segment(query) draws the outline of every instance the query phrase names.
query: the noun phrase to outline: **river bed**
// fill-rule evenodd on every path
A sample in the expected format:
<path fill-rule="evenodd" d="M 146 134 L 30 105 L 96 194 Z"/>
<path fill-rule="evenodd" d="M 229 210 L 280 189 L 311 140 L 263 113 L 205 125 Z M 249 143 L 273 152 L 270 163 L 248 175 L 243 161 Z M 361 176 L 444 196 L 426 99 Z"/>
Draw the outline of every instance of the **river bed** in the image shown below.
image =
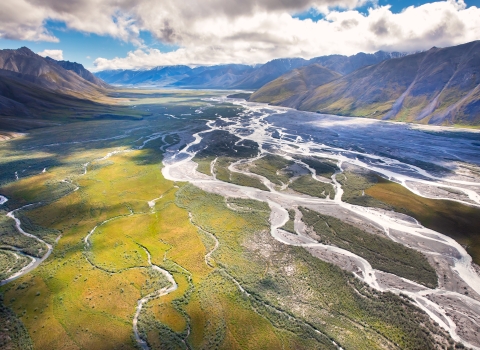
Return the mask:
<path fill-rule="evenodd" d="M 420 128 L 411 125 L 355 118 L 327 116 L 235 100 L 229 100 L 245 109 L 237 116 L 229 118 L 218 116 L 218 120 L 206 122 L 206 130 L 191 135 L 181 134 L 186 147 L 168 147 L 162 171 L 165 178 L 175 181 L 187 181 L 207 191 L 229 197 L 238 197 L 254 199 L 268 203 L 271 209 L 271 236 L 284 244 L 305 247 L 312 255 L 351 271 L 360 279 L 376 290 L 406 294 L 438 324 L 450 333 L 454 339 L 474 348 L 480 348 L 480 336 L 476 331 L 480 325 L 480 278 L 472 265 L 472 260 L 463 247 L 451 238 L 422 226 L 414 219 L 379 209 L 362 207 L 343 202 L 341 185 L 332 177 L 336 190 L 335 199 L 323 199 L 275 190 L 275 186 L 265 178 L 261 179 L 270 191 L 265 191 L 224 182 L 196 171 L 197 164 L 192 161 L 205 135 L 210 132 L 220 130 L 228 131 L 244 140 L 250 140 L 258 143 L 261 154 L 272 153 L 286 157 L 295 155 L 314 156 L 331 159 L 341 165 L 349 164 L 372 171 L 401 184 L 415 193 L 424 197 L 437 198 L 435 190 L 450 189 L 441 193 L 448 199 L 475 206 L 480 206 L 480 178 L 475 171 L 467 172 L 471 168 L 475 169 L 480 163 L 476 141 L 480 134 L 476 132 L 461 133 L 447 128 Z M 287 208 L 303 206 L 324 214 L 335 216 L 346 221 L 352 220 L 361 221 L 366 228 L 373 226 L 392 240 L 421 251 L 427 256 L 437 261 L 437 275 L 447 273 L 468 291 L 468 295 L 462 294 L 452 286 L 444 285 L 435 289 L 430 289 L 403 278 L 373 269 L 368 261 L 346 250 L 313 241 L 298 230 L 296 235 L 280 229 L 288 220 Z M 208 102 L 217 103 L 225 102 L 225 98 L 213 98 Z M 232 165 L 229 170 L 250 175 Z M 419 166 L 427 164 L 429 171 Z M 456 309 L 455 315 L 447 310 Z M 430 191 L 421 191 L 426 186 Z M 415 243 L 423 241 L 421 246 Z M 454 196 L 462 193 L 463 197 Z"/>

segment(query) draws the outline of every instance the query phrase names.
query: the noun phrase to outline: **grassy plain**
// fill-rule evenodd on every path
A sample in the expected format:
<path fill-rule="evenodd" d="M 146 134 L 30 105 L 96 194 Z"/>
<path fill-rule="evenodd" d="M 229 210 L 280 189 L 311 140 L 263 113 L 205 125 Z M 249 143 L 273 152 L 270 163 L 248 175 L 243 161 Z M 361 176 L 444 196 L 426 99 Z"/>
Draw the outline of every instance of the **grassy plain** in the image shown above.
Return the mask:
<path fill-rule="evenodd" d="M 289 181 L 289 176 L 285 173 L 281 171 L 294 162 L 289 161 L 278 155 L 267 154 L 261 158 L 253 162 L 253 166 L 250 167 L 250 171 L 254 173 L 265 177 L 273 183 L 279 185 L 285 184 Z"/>
<path fill-rule="evenodd" d="M 265 317 L 273 324 L 289 329 L 305 341 L 314 341 L 311 327 L 332 338 L 344 348 L 361 349 L 372 349 L 397 343 L 403 348 L 433 348 L 435 328 L 424 314 L 411 307 L 408 302 L 397 296 L 375 292 L 356 280 L 352 275 L 313 257 L 301 248 L 288 247 L 277 242 L 269 235 L 268 214 L 268 207 L 247 212 L 228 209 L 222 197 L 204 192 L 190 185 L 177 192 L 178 204 L 192 213 L 194 223 L 206 231 L 212 232 L 219 241 L 220 245 L 213 255 L 218 267 L 237 280 L 250 295 L 245 301 L 250 303 L 254 309 Z M 419 317 L 425 321 L 420 327 L 428 327 L 421 331 L 418 324 Z M 328 347 L 328 342 L 322 346 Z"/>
<path fill-rule="evenodd" d="M 156 205 L 168 214 L 164 217 L 148 207 L 147 201 L 173 190 L 173 184 L 162 179 L 159 169 L 159 161 L 151 158 L 148 149 L 115 155 L 108 160 L 113 164 L 89 171 L 85 176 L 78 178 L 79 190 L 48 205 L 29 211 L 27 216 L 37 225 L 54 228 L 63 234 L 56 247 L 52 257 L 30 275 L 6 286 L 5 295 L 8 301 L 7 305 L 15 311 L 25 310 L 22 320 L 29 329 L 35 348 L 63 348 L 76 345 L 81 348 L 133 348 L 131 319 L 135 310 L 136 300 L 153 289 L 157 283 L 148 266 L 146 255 L 140 244 L 150 250 L 155 262 L 160 261 L 168 246 L 160 242 L 159 232 L 164 232 L 166 237 L 190 225 L 187 214 L 183 212 L 183 222 L 172 200 L 173 194 L 165 195 Z M 83 239 L 93 227 L 110 218 L 117 218 L 99 227 L 91 237 L 91 248 L 86 249 Z M 46 336 L 41 327 L 58 330 Z M 202 246 L 199 242 L 191 242 L 195 246 Z M 149 164 L 141 165 L 147 159 Z"/>
<path fill-rule="evenodd" d="M 300 208 L 303 215 L 303 221 L 308 225 L 314 229 L 316 234 L 320 236 L 320 241 L 325 244 L 332 245 L 348 250 L 366 259 L 371 264 L 373 268 L 392 273 L 398 276 L 406 278 L 433 288 L 437 287 L 437 276 L 434 269 L 423 254 L 412 249 L 402 245 L 382 236 L 368 233 L 344 223 L 336 218 L 319 214 L 311 210 L 304 208 Z"/>
<path fill-rule="evenodd" d="M 317 197 L 322 198 L 328 198 L 333 199 L 335 195 L 335 190 L 331 184 L 327 183 L 320 182 L 316 180 L 310 175 L 305 175 L 296 178 L 288 187 L 298 192 Z"/>
<path fill-rule="evenodd" d="M 383 202 L 390 206 L 396 211 L 404 213 L 415 218 L 425 226 L 434 230 L 450 236 L 466 247 L 467 251 L 472 257 L 475 263 L 480 264 L 480 209 L 452 201 L 429 199 L 417 195 L 400 185 L 389 181 L 382 178 L 378 178 L 378 183 L 366 190 L 365 193 L 379 201 Z"/>
<path fill-rule="evenodd" d="M 190 185 L 168 181 L 161 175 L 162 139 L 152 140 L 142 151 L 130 148 L 141 145 L 146 136 L 159 131 L 172 132 L 165 142 L 178 143 L 180 131 L 202 130 L 206 121 L 198 121 L 195 111 L 207 104 L 200 99 L 209 96 L 206 92 L 190 93 L 118 91 L 120 97 L 131 100 L 130 105 L 150 112 L 156 116 L 135 121 L 92 121 L 33 131 L 30 135 L 0 145 L 1 194 L 9 198 L 2 213 L 32 203 L 42 203 L 18 212 L 30 230 L 55 244 L 52 255 L 32 272 L 0 288 L 4 305 L 0 311 L 0 319 L 8 323 L 16 336 L 8 343 L 23 349 L 136 349 L 131 326 L 138 299 L 168 284 L 163 276 L 153 272 L 148 262 L 146 249 L 151 255 L 153 263 L 170 272 L 178 283 L 178 290 L 147 303 L 140 316 L 139 329 L 152 349 L 176 348 L 213 349 L 334 349 L 332 338 L 345 349 L 372 349 L 393 348 L 395 344 L 407 349 L 431 349 L 440 344 L 445 345 L 447 336 L 430 322 L 428 317 L 399 296 L 372 291 L 349 274 L 332 265 L 316 259 L 301 248 L 289 247 L 276 242 L 269 234 L 269 208 L 267 204 L 249 200 L 229 199 L 206 193 Z M 1 239 L 25 250 L 29 243 L 14 231 L 11 219 L 0 222 L 7 231 Z M 217 114 L 237 113 L 238 107 L 229 104 L 203 110 L 201 118 L 212 119 Z M 204 157 L 233 157 L 229 154 L 218 154 L 218 149 L 227 149 L 231 141 L 227 136 L 211 154 L 205 153 Z M 236 150 L 252 157 L 257 151 L 254 144 L 245 144 Z M 272 179 L 285 165 L 273 162 L 273 168 L 264 167 Z M 104 160 L 106 153 L 123 150 Z M 22 176 L 13 183 L 15 170 Z M 97 227 L 86 244 L 85 237 Z M 148 202 L 156 198 L 155 206 L 149 207 Z M 210 262 L 205 256 L 212 251 Z M 220 243 L 214 252 L 215 240 Z M 2 328 L 0 339 L 5 339 Z"/>
<path fill-rule="evenodd" d="M 391 207 L 385 203 L 369 195 L 366 190 L 375 185 L 378 181 L 378 176 L 372 173 L 357 173 L 350 171 L 346 171 L 336 176 L 337 181 L 341 184 L 344 192 L 342 196 L 343 201 L 356 205 L 386 209 L 391 209 Z"/>
<path fill-rule="evenodd" d="M 480 215 L 480 209 L 453 201 L 424 198 L 413 193 L 401 185 L 383 178 L 373 173 L 358 173 L 347 171 L 336 176 L 345 191 L 342 200 L 349 203 L 364 206 L 375 207 L 404 213 L 415 218 L 424 226 L 452 237 L 465 247 L 475 263 L 480 264 L 480 223 L 478 219 Z"/>
<path fill-rule="evenodd" d="M 2 187 L 1 192 L 9 198 L 8 209 L 14 209 L 26 204 L 41 202 L 40 205 L 18 212 L 25 230 L 39 235 L 43 232 L 55 232 L 55 237 L 62 234 L 50 258 L 32 273 L 3 287 L 6 306 L 18 315 L 28 331 L 36 349 L 59 348 L 135 348 L 135 343 L 132 336 L 132 320 L 137 300 L 165 283 L 161 276 L 154 274 L 148 264 L 143 246 L 151 252 L 153 263 L 164 265 L 164 257 L 171 243 L 180 248 L 171 256 L 199 275 L 204 265 L 204 249 L 196 230 L 189 222 L 188 213 L 173 205 L 175 186 L 161 176 L 160 170 L 162 155 L 158 150 L 163 144 L 158 140 L 151 142 L 146 149 L 116 154 L 109 159 L 92 161 L 104 157 L 108 152 L 128 149 L 139 136 L 147 134 L 152 126 L 147 123 L 134 124 L 100 122 L 96 124 L 109 128 L 94 131 L 85 125 L 69 125 L 49 131 L 40 130 L 30 137 L 12 141 L 21 145 L 15 154 L 8 148 L 16 145 L 4 144 L 2 163 L 6 168 L 20 165 L 28 169 L 31 163 L 21 153 L 30 154 L 43 153 L 45 172 L 36 164 L 36 170 L 20 176 L 20 180 Z M 15 232 L 10 219 L 1 222 L 9 230 L 2 231 L 5 242 L 18 247 L 27 238 Z M 36 133 L 67 144 L 58 146 L 39 145 Z M 86 249 L 83 239 L 97 225 L 97 229 L 90 239 L 91 246 Z M 163 196 L 151 210 L 147 201 Z M 194 252 L 191 247 L 199 248 L 197 263 L 195 266 Z M 77 137 L 83 142 L 69 143 Z M 164 119 L 157 122 L 164 125 L 169 124 Z M 75 184 L 63 183 L 64 178 Z M 90 138 L 97 141 L 85 142 Z M 81 166 L 89 161 L 88 167 Z M 114 218 L 103 225 L 105 220 Z M 85 131 L 80 135 L 77 130 Z M 74 191 L 78 183 L 79 189 Z"/>

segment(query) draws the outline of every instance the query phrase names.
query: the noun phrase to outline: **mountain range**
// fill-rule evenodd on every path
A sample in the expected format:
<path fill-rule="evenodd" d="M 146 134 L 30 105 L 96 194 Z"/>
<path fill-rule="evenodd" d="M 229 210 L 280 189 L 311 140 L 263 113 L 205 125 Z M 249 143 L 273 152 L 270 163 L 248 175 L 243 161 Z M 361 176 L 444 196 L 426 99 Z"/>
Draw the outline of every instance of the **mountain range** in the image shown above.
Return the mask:
<path fill-rule="evenodd" d="M 92 75 L 93 81 L 89 81 L 79 75 L 74 69 L 86 71 L 80 64 L 71 64 L 69 70 L 62 66 L 66 63 L 67 65 L 71 62 L 58 62 L 50 58 L 44 58 L 36 54 L 26 47 L 15 50 L 0 50 L 0 69 L 3 73 L 0 74 L 12 77 L 11 72 L 18 73 L 21 77 L 46 89 L 62 92 L 88 93 L 106 87 L 105 83 L 96 78 Z M 8 74 L 3 71 L 8 71 Z"/>
<path fill-rule="evenodd" d="M 110 84 L 127 85 L 148 85 L 165 87 L 217 89 L 242 89 L 253 90 L 258 89 L 273 80 L 294 69 L 314 64 L 318 64 L 343 75 L 365 66 L 375 64 L 396 57 L 404 57 L 405 53 L 389 53 L 381 51 L 373 54 L 360 53 L 352 56 L 333 55 L 319 57 L 308 60 L 300 58 L 286 58 L 276 59 L 260 65 L 253 65 L 232 64 L 209 66 L 201 66 L 193 68 L 186 66 L 162 66 L 147 70 L 109 70 L 97 72 L 96 76 Z"/>
<path fill-rule="evenodd" d="M 402 121 L 418 123 L 440 124 L 479 125 L 480 118 L 480 40 L 471 43 L 445 48 L 433 48 L 427 51 L 382 61 L 374 65 L 363 67 L 342 76 L 334 78 L 332 74 L 324 71 L 322 66 L 308 66 L 286 74 L 267 84 L 250 96 L 249 101 L 264 102 L 309 111 L 330 114 Z M 313 70 L 316 74 L 308 74 Z"/>
<path fill-rule="evenodd" d="M 107 93 L 111 87 L 84 68 L 81 64 L 65 61 L 57 61 L 39 56 L 26 47 L 15 50 L 0 50 L 0 130 L 21 131 L 49 125 L 63 121 L 103 116 L 122 109 L 105 103 L 108 99 Z"/>
<path fill-rule="evenodd" d="M 41 57 L 25 47 L 15 50 L 0 50 L 0 116 L 9 117 L 0 119 L 0 128 L 19 131 L 54 118 L 79 118 L 105 116 L 126 117 L 118 106 L 113 108 L 111 103 L 106 103 L 113 88 L 110 84 L 164 86 L 176 88 L 232 89 L 257 90 L 249 97 L 250 101 L 267 103 L 320 113 L 420 123 L 451 125 L 480 125 L 480 40 L 452 47 L 431 49 L 427 51 L 411 54 L 378 52 L 374 54 L 361 53 L 351 56 L 334 55 L 318 57 L 308 60 L 297 58 L 276 59 L 261 65 L 252 66 L 236 64 L 197 67 L 179 66 L 158 67 L 150 70 L 130 70 L 104 71 L 93 74 L 78 63 Z"/>

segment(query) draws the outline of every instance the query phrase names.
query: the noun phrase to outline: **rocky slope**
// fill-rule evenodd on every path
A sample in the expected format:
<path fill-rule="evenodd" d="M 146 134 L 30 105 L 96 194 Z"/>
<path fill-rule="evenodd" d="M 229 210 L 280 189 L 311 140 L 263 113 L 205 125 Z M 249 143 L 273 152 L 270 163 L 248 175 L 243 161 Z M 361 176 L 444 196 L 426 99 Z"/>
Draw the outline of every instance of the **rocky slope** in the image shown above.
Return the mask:
<path fill-rule="evenodd" d="M 306 93 L 297 94 L 295 98 L 283 100 L 277 96 L 271 96 L 270 101 L 266 101 L 262 96 L 269 93 L 268 85 L 261 88 L 249 100 L 273 103 L 308 111 L 349 116 L 369 117 L 379 119 L 394 120 L 419 123 L 442 124 L 479 125 L 480 119 L 480 40 L 458 46 L 446 48 L 433 48 L 425 52 L 387 60 L 375 65 L 362 68 L 340 78 L 319 86 Z M 289 81 L 283 83 L 288 86 Z"/>
<path fill-rule="evenodd" d="M 71 70 L 64 69 L 60 64 L 53 60 L 44 58 L 36 54 L 26 47 L 15 50 L 0 50 L 0 69 L 22 74 L 25 78 L 26 76 L 36 78 L 36 83 L 43 87 L 57 91 L 61 91 L 65 92 L 69 90 L 81 93 L 85 93 L 92 92 L 103 87 L 86 80 L 75 72 Z"/>
<path fill-rule="evenodd" d="M 65 61 L 58 61 L 48 57 L 45 58 L 49 61 L 55 63 L 60 66 L 66 70 L 75 72 L 79 76 L 88 81 L 100 87 L 107 88 L 109 87 L 108 84 L 96 76 L 86 69 L 85 69 L 83 65 L 75 62 Z"/>
<path fill-rule="evenodd" d="M 108 85 L 92 74 L 81 65 L 71 62 L 57 61 L 39 56 L 24 46 L 17 50 L 0 50 L 0 129 L 5 130 L 21 131 L 37 127 L 51 125 L 54 119 L 54 123 L 98 116 L 104 113 L 111 113 L 111 108 L 102 104 L 106 97 Z"/>
<path fill-rule="evenodd" d="M 258 91 L 251 95 L 250 100 L 269 103 L 277 105 L 297 105 L 309 91 L 321 85 L 325 84 L 342 76 L 341 74 L 333 71 L 318 64 L 313 64 L 300 68 L 296 69 L 272 81 L 264 86 Z"/>
<path fill-rule="evenodd" d="M 386 60 L 403 57 L 407 55 L 407 53 L 378 51 L 378 52 L 372 54 L 368 54 L 361 52 L 351 56 L 335 55 L 324 56 L 315 58 L 309 61 L 309 63 L 315 63 L 334 71 L 346 75 L 360 68 L 371 65 L 377 64 Z"/>

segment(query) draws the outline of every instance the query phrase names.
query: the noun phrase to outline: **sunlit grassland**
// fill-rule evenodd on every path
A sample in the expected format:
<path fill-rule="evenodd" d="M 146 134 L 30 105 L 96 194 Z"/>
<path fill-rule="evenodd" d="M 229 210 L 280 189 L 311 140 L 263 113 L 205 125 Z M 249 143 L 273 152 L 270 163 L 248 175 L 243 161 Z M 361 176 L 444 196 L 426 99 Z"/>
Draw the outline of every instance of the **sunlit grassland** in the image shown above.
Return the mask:
<path fill-rule="evenodd" d="M 19 254 L 15 254 L 10 251 L 0 250 L 0 280 L 3 280 L 7 278 L 11 275 L 22 269 L 22 268 L 30 263 L 30 259 Z"/>
<path fill-rule="evenodd" d="M 61 235 L 50 258 L 30 274 L 2 288 L 6 304 L 19 316 L 27 328 L 35 347 L 40 349 L 61 348 L 131 348 L 135 346 L 132 329 L 132 318 L 139 298 L 166 284 L 160 276 L 154 276 L 148 265 L 145 248 L 152 254 L 152 262 L 172 272 L 179 286 L 177 290 L 167 296 L 153 301 L 145 306 L 158 321 L 177 332 L 185 334 L 188 318 L 177 300 L 186 298 L 194 283 L 202 283 L 211 269 L 204 262 L 206 251 L 196 228 L 190 223 L 188 213 L 174 204 L 176 187 L 162 177 L 160 171 L 162 155 L 157 149 L 163 145 L 159 140 L 150 142 L 145 150 L 120 153 L 103 160 L 99 160 L 109 152 L 129 149 L 131 145 L 141 145 L 142 140 L 132 124 L 133 130 L 125 137 L 111 139 L 113 135 L 124 135 L 129 130 L 122 121 L 114 126 L 105 122 L 91 122 L 103 127 L 97 130 L 73 125 L 62 126 L 54 133 L 33 132 L 16 151 L 6 150 L 5 166 L 17 163 L 19 170 L 33 168 L 20 176 L 20 180 L 3 187 L 1 193 L 8 196 L 10 209 L 33 203 L 42 203 L 17 214 L 38 234 L 42 227 Z M 42 153 L 31 147 L 37 144 L 36 136 L 43 137 L 43 144 L 48 144 L 48 140 L 66 142 L 92 140 L 106 138 L 89 144 L 73 143 L 45 148 L 40 142 L 37 146 L 48 151 Z M 152 330 L 148 335 L 149 342 L 158 344 L 161 334 Z M 99 224 L 90 240 L 91 246 L 87 247 L 82 239 Z M 176 120 L 160 123 L 164 128 L 175 127 Z M 172 106 L 176 113 L 188 113 L 189 109 Z M 158 199 L 152 209 L 146 203 L 154 198 Z M 8 219 L 5 225 L 13 232 L 12 221 Z M 86 175 L 82 165 L 88 162 Z M 166 142 L 174 142 L 175 137 L 170 137 Z M 38 165 L 38 159 L 45 159 L 44 163 Z M 208 314 L 209 309 L 202 309 L 201 313 Z M 33 161 L 28 161 L 28 155 L 32 155 Z M 224 112 L 233 113 L 228 107 Z M 21 148 L 26 143 L 30 148 Z M 140 128 L 149 127 L 143 123 Z M 42 173 L 43 166 L 48 170 Z M 79 189 L 72 193 L 78 184 Z M 19 162 L 13 160 L 18 156 Z"/>
<path fill-rule="evenodd" d="M 370 207 L 376 207 L 386 209 L 392 209 L 387 204 L 374 198 L 368 194 L 367 189 L 375 185 L 378 181 L 378 176 L 372 173 L 355 173 L 350 171 L 346 171 L 336 176 L 337 181 L 341 184 L 344 192 L 342 196 L 342 200 L 348 203 Z"/>
<path fill-rule="evenodd" d="M 159 159 L 147 149 L 114 155 L 110 159 L 92 163 L 86 175 L 75 178 L 81 189 L 54 202 L 28 211 L 27 215 L 35 224 L 57 229 L 62 235 L 51 258 L 30 275 L 6 287 L 7 305 L 22 315 L 22 319 L 31 332 L 34 345 L 39 348 L 75 348 L 75 343 L 81 347 L 100 348 L 127 348 L 133 346 L 131 322 L 137 300 L 150 290 L 145 269 L 133 268 L 148 265 L 142 246 L 151 251 L 153 263 L 163 266 L 170 260 L 191 272 L 193 281 L 201 280 L 209 270 L 204 261 L 205 249 L 196 228 L 190 224 L 187 212 L 177 207 L 173 202 L 176 190 L 171 183 L 161 178 Z M 184 294 L 189 284 L 183 274 L 173 273 L 180 288 L 164 298 L 151 302 L 155 317 L 177 332 L 185 331 L 186 319 L 171 302 Z M 117 218 L 98 227 L 91 239 L 92 246 L 85 255 L 83 239 L 94 226 L 110 218 Z M 27 200 L 39 200 L 45 181 L 31 181 L 36 193 Z M 26 298 L 28 293 L 43 295 L 44 303 L 53 304 L 51 310 L 38 307 L 39 298 Z M 54 330 L 52 340 L 39 332 L 41 325 Z M 161 197 L 151 210 L 146 201 Z M 154 344 L 160 334 L 154 332 L 148 336 Z M 133 251 L 139 252 L 137 259 L 131 259 L 127 253 Z M 84 257 L 89 257 L 96 266 L 92 266 Z M 21 195 L 17 196 L 17 201 L 26 201 Z M 30 282 L 29 276 L 34 276 L 35 281 Z M 42 320 L 36 315 L 41 312 Z M 119 250 L 114 248 L 127 246 Z"/>
<path fill-rule="evenodd" d="M 13 142 L 10 149 L 0 148 L 0 152 L 14 158 L 18 148 L 20 170 L 33 164 L 28 176 L 1 188 L 0 193 L 9 196 L 8 210 L 30 203 L 43 202 L 19 213 L 29 229 L 54 243 L 53 254 L 33 272 L 1 288 L 5 305 L 16 313 L 28 334 L 19 332 L 23 340 L 30 338 L 37 349 L 131 349 L 136 347 L 131 326 L 138 299 L 169 284 L 163 275 L 153 272 L 148 263 L 147 251 L 151 254 L 152 262 L 171 273 L 178 284 L 177 290 L 145 304 L 139 318 L 139 331 L 145 334 L 151 349 L 178 348 L 239 349 L 321 348 L 334 349 L 331 337 L 345 349 L 372 349 L 394 347 L 429 349 L 433 347 L 433 333 L 438 332 L 429 319 L 401 297 L 374 292 L 351 275 L 312 256 L 302 248 L 289 247 L 275 241 L 270 235 L 268 204 L 250 200 L 226 198 L 204 192 L 190 185 L 165 180 L 161 173 L 161 139 L 151 141 L 144 150 L 131 150 L 132 146 L 141 146 L 145 135 L 159 130 L 177 132 L 179 128 L 203 128 L 204 121 L 195 125 L 197 108 L 206 104 L 200 99 L 210 94 L 199 92 L 192 100 L 188 92 L 177 95 L 167 91 L 144 101 L 143 107 L 159 115 L 174 114 L 182 119 L 163 117 L 150 121 L 91 122 L 92 127 L 70 124 L 57 129 L 61 141 L 108 138 L 120 134 L 122 138 L 36 149 L 26 148 L 41 142 L 55 141 L 55 135 L 42 131 L 32 133 L 27 144 Z M 237 142 L 235 138 L 226 137 L 213 144 L 204 157 L 233 157 L 228 145 Z M 216 114 L 238 113 L 238 106 L 225 105 L 205 110 L 199 118 L 214 118 Z M 258 144 L 240 144 L 235 153 L 248 157 L 256 155 Z M 275 160 L 267 171 L 272 177 L 289 176 L 281 171 L 287 165 Z M 119 91 L 132 107 L 141 101 L 138 91 Z M 207 264 L 204 256 L 216 246 L 211 234 L 221 243 Z M 28 154 L 43 154 L 41 166 L 28 160 Z M 165 140 L 169 143 L 178 142 L 179 136 L 173 134 Z M 128 151 L 100 160 L 110 151 Z M 87 246 L 83 240 L 96 225 Z M 235 280 L 249 292 L 248 296 L 241 291 Z M 0 161 L 1 170 L 8 168 L 9 163 Z M 12 229 L 12 220 L 6 220 L 5 227 Z M 147 203 L 157 198 L 152 208 Z M 88 162 L 86 175 L 82 165 Z"/>
<path fill-rule="evenodd" d="M 172 183 L 163 179 L 160 172 L 161 153 L 150 149 L 113 155 L 110 159 L 92 163 L 86 175 L 74 179 L 80 186 L 79 190 L 56 201 L 28 211 L 28 218 L 37 225 L 54 228 L 63 234 L 51 258 L 31 274 L 5 287 L 7 305 L 20 314 L 27 310 L 21 318 L 28 328 L 36 348 L 75 348 L 75 344 L 90 348 L 127 348 L 135 346 L 132 337 L 132 319 L 137 300 L 144 294 L 152 291 L 153 286 L 147 269 L 137 268 L 148 265 L 143 245 L 151 252 L 153 262 L 161 265 L 165 253 L 174 245 L 182 248 L 169 256 L 197 273 L 204 265 L 204 249 L 194 227 L 190 224 L 187 213 L 173 204 L 174 188 Z M 21 180 L 12 185 L 11 194 L 16 202 L 42 200 L 46 185 L 42 175 L 28 179 L 26 192 L 13 190 L 13 186 L 21 187 Z M 83 239 L 93 227 L 108 219 L 119 217 L 98 227 L 91 239 L 91 248 L 85 255 Z M 151 211 L 146 201 L 163 196 Z M 51 330 L 52 338 L 39 331 L 46 323 Z M 191 248 L 200 250 L 196 262 Z M 138 253 L 134 260 L 127 254 L 134 251 Z M 105 266 L 113 270 L 122 270 L 117 273 L 107 272 Z M 92 266 L 84 257 L 90 257 L 96 266 Z M 55 305 L 50 309 L 41 304 L 40 299 L 44 304 Z M 115 243 L 128 249 L 115 249 Z M 40 295 L 30 299 L 31 293 Z M 95 163 L 108 163 L 104 166 L 99 166 Z M 189 232 L 194 241 L 188 240 Z M 152 141 L 152 147 L 160 147 Z"/>
<path fill-rule="evenodd" d="M 366 190 L 365 193 L 370 196 L 393 207 L 395 211 L 401 212 L 416 218 L 422 225 L 447 235 L 453 238 L 466 247 L 467 251 L 472 257 L 474 262 L 480 264 L 480 209 L 449 200 L 440 200 L 424 198 L 413 193 L 399 184 L 379 178 L 378 183 Z"/>
<path fill-rule="evenodd" d="M 325 263 L 313 257 L 301 248 L 294 248 L 280 244 L 269 236 L 268 210 L 246 212 L 229 210 L 221 197 L 203 192 L 191 186 L 186 186 L 178 193 L 179 205 L 188 209 L 193 215 L 194 222 L 203 229 L 215 234 L 220 243 L 219 249 L 212 255 L 217 265 L 240 282 L 252 296 L 245 299 L 274 325 L 282 324 L 283 328 L 293 332 L 292 336 L 303 346 L 314 337 L 305 325 L 301 326 L 285 316 L 280 310 L 314 326 L 329 336 L 335 338 L 344 348 L 367 349 L 380 348 L 392 342 L 397 343 L 406 348 L 432 348 L 434 342 L 432 333 L 438 332 L 426 316 L 400 297 L 389 294 L 381 294 L 371 290 L 349 274 L 330 264 Z M 418 319 L 430 330 L 420 331 Z M 328 348 L 328 343 L 325 339 L 315 339 Z M 198 324 L 209 324 L 207 320 L 200 318 Z"/>

